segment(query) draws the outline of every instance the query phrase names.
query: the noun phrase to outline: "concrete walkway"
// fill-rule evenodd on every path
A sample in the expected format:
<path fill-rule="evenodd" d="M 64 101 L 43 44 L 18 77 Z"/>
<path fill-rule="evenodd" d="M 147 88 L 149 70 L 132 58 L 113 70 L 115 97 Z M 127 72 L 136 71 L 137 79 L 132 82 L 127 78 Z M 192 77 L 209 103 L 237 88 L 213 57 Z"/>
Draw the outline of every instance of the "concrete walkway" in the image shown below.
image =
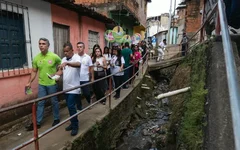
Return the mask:
<path fill-rule="evenodd" d="M 42 138 L 39 141 L 40 149 L 43 150 L 53 150 L 62 149 L 66 146 L 70 144 L 72 142 L 78 137 L 82 135 L 86 132 L 98 121 L 102 120 L 105 116 L 109 114 L 109 104 L 108 99 L 106 105 L 102 105 L 101 103 L 96 104 L 93 108 L 82 113 L 78 116 L 79 121 L 80 123 L 79 128 L 79 132 L 77 136 L 72 137 L 69 132 L 65 131 L 65 127 L 66 127 L 71 123 L 69 122 L 61 126 L 55 130 L 46 135 Z M 22 128 L 9 134 L 1 138 L 0 139 L 0 150 L 9 150 L 27 141 L 32 138 L 33 138 L 33 131 L 28 132 L 24 129 L 26 128 Z M 140 74 L 139 75 L 135 80 L 133 86 L 130 87 L 126 90 L 121 90 L 121 97 L 117 100 L 116 101 L 113 97 L 112 100 L 112 109 L 114 109 L 126 96 L 130 94 L 133 89 L 139 84 L 143 77 L 142 74 L 142 70 L 140 70 Z M 44 118 L 44 122 L 39 130 L 38 129 L 39 134 L 45 131 L 50 128 L 53 120 L 51 115 L 49 116 Z M 65 120 L 69 116 L 67 108 L 63 108 L 60 112 L 61 120 Z M 22 149 L 29 150 L 33 150 L 34 148 L 34 144 L 31 144 Z M 144 67 L 144 75 L 146 72 L 146 67 Z"/>

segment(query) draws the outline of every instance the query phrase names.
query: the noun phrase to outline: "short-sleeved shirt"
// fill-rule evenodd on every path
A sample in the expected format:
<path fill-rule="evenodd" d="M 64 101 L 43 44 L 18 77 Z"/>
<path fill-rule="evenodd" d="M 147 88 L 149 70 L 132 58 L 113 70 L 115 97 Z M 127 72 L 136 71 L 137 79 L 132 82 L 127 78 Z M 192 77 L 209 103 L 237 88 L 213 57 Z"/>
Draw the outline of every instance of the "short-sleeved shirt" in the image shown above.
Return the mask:
<path fill-rule="evenodd" d="M 141 58 L 141 54 L 138 50 L 137 52 L 134 52 L 134 61 L 139 61 Z M 138 67 L 138 63 L 137 64 L 136 62 L 135 67 Z"/>
<path fill-rule="evenodd" d="M 80 74 L 79 75 L 80 71 L 80 68 L 73 67 L 69 66 L 66 66 L 64 70 L 63 68 L 63 90 L 69 89 L 74 87 L 79 86 Z M 72 57 L 72 58 L 67 59 L 65 56 L 62 60 L 62 63 L 67 62 L 80 62 L 80 58 L 78 54 L 74 54 Z M 66 93 L 75 94 L 80 94 L 80 88 L 73 90 Z"/>
<path fill-rule="evenodd" d="M 120 63 L 120 62 L 117 57 L 117 56 L 114 55 L 111 60 L 111 65 L 112 63 L 111 69 L 111 73 L 116 75 L 113 76 L 120 76 L 124 75 L 124 71 L 119 72 L 121 67 L 121 65 L 122 64 L 125 64 L 125 62 L 123 57 L 121 57 L 121 64 Z"/>
<path fill-rule="evenodd" d="M 48 74 L 52 75 L 56 73 L 57 69 L 57 66 L 61 64 L 61 60 L 59 56 L 52 52 L 48 51 L 47 54 L 43 55 L 44 54 L 40 53 L 35 57 L 34 56 L 33 63 L 33 67 L 34 69 L 38 69 L 39 73 L 39 84 L 41 85 L 48 86 L 55 85 L 56 83 L 56 81 L 49 78 L 47 74 Z"/>
<path fill-rule="evenodd" d="M 89 67 L 93 66 L 91 57 L 85 53 L 84 55 L 80 56 L 80 65 L 81 63 L 80 68 L 80 81 L 90 81 L 89 76 L 90 72 L 89 71 Z"/>
<path fill-rule="evenodd" d="M 124 48 L 121 52 L 123 57 L 124 57 L 125 62 L 124 67 L 128 67 L 130 64 L 130 55 L 132 54 L 132 50 L 129 48 Z"/>
<path fill-rule="evenodd" d="M 167 46 L 163 43 L 165 42 L 160 42 L 159 47 L 159 48 L 163 49 Z"/>

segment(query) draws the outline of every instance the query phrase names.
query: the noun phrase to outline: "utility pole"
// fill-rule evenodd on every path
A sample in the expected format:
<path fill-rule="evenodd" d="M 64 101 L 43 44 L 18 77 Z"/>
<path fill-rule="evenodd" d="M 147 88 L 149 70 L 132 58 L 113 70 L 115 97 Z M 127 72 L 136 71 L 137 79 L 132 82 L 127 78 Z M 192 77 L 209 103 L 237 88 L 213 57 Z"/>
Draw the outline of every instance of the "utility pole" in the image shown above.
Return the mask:
<path fill-rule="evenodd" d="M 172 0 L 170 0 L 170 5 L 169 14 L 169 18 L 168 31 L 168 36 L 167 43 L 170 44 L 170 31 L 171 27 L 172 15 L 171 16 L 172 10 Z"/>

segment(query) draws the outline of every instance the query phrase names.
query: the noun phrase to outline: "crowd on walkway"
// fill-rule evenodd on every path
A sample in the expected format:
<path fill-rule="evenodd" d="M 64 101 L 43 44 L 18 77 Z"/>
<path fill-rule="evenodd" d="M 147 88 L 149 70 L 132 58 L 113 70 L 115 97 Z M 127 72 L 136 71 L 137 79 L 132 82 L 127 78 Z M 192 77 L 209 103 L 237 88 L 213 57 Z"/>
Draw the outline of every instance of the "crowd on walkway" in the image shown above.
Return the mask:
<path fill-rule="evenodd" d="M 32 64 L 32 72 L 29 80 L 26 86 L 27 90 L 31 88 L 31 84 L 38 75 L 38 98 L 40 98 L 50 94 L 56 93 L 58 89 L 57 82 L 63 75 L 63 90 L 68 89 L 82 85 L 104 77 L 108 75 L 113 74 L 110 80 L 104 79 L 71 91 L 65 93 L 66 102 L 70 116 L 76 114 L 78 110 L 82 110 L 82 106 L 81 97 L 84 97 L 90 105 L 94 96 L 97 101 L 103 99 L 100 101 L 104 106 L 106 103 L 106 98 L 104 98 L 109 89 L 117 89 L 114 97 L 116 100 L 120 98 L 121 89 L 120 85 L 124 84 L 122 88 L 127 89 L 131 83 L 131 81 L 125 82 L 134 75 L 139 69 L 139 63 L 143 56 L 147 51 L 147 47 L 145 41 L 130 46 L 127 42 L 123 45 L 117 44 L 118 43 L 113 44 L 112 48 L 104 47 L 103 52 L 99 45 L 95 44 L 91 55 L 86 54 L 85 49 L 85 44 L 82 42 L 78 42 L 76 52 L 75 54 L 71 43 L 64 43 L 63 50 L 65 57 L 61 59 L 58 55 L 50 51 L 49 50 L 50 43 L 48 39 L 44 38 L 39 38 L 39 45 L 40 53 L 34 57 Z M 52 126 L 56 125 L 60 122 L 59 109 L 59 105 L 57 96 L 52 96 L 51 100 L 54 120 Z M 46 100 L 38 101 L 37 108 L 37 128 L 40 128 L 43 118 L 44 112 L 44 108 Z M 79 123 L 77 116 L 70 120 L 71 124 L 64 130 L 71 131 L 71 136 L 77 135 Z M 26 127 L 27 131 L 33 130 L 33 122 Z M 144 57 L 142 61 L 145 61 Z M 130 68 L 125 70 L 124 68 Z M 113 84 L 109 84 L 110 81 Z"/>

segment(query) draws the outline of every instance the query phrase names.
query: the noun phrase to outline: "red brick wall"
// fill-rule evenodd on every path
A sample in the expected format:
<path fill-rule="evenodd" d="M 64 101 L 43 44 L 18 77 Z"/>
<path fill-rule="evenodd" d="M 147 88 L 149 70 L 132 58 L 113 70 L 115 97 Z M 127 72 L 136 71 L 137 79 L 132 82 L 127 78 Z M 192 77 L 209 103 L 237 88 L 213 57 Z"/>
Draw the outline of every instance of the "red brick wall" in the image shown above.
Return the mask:
<path fill-rule="evenodd" d="M 200 15 L 200 10 L 203 9 L 203 1 L 205 0 L 190 0 L 192 1 L 187 1 L 187 5 L 186 20 L 186 33 L 188 34 L 195 33 L 201 26 L 201 21 L 202 15 Z"/>

